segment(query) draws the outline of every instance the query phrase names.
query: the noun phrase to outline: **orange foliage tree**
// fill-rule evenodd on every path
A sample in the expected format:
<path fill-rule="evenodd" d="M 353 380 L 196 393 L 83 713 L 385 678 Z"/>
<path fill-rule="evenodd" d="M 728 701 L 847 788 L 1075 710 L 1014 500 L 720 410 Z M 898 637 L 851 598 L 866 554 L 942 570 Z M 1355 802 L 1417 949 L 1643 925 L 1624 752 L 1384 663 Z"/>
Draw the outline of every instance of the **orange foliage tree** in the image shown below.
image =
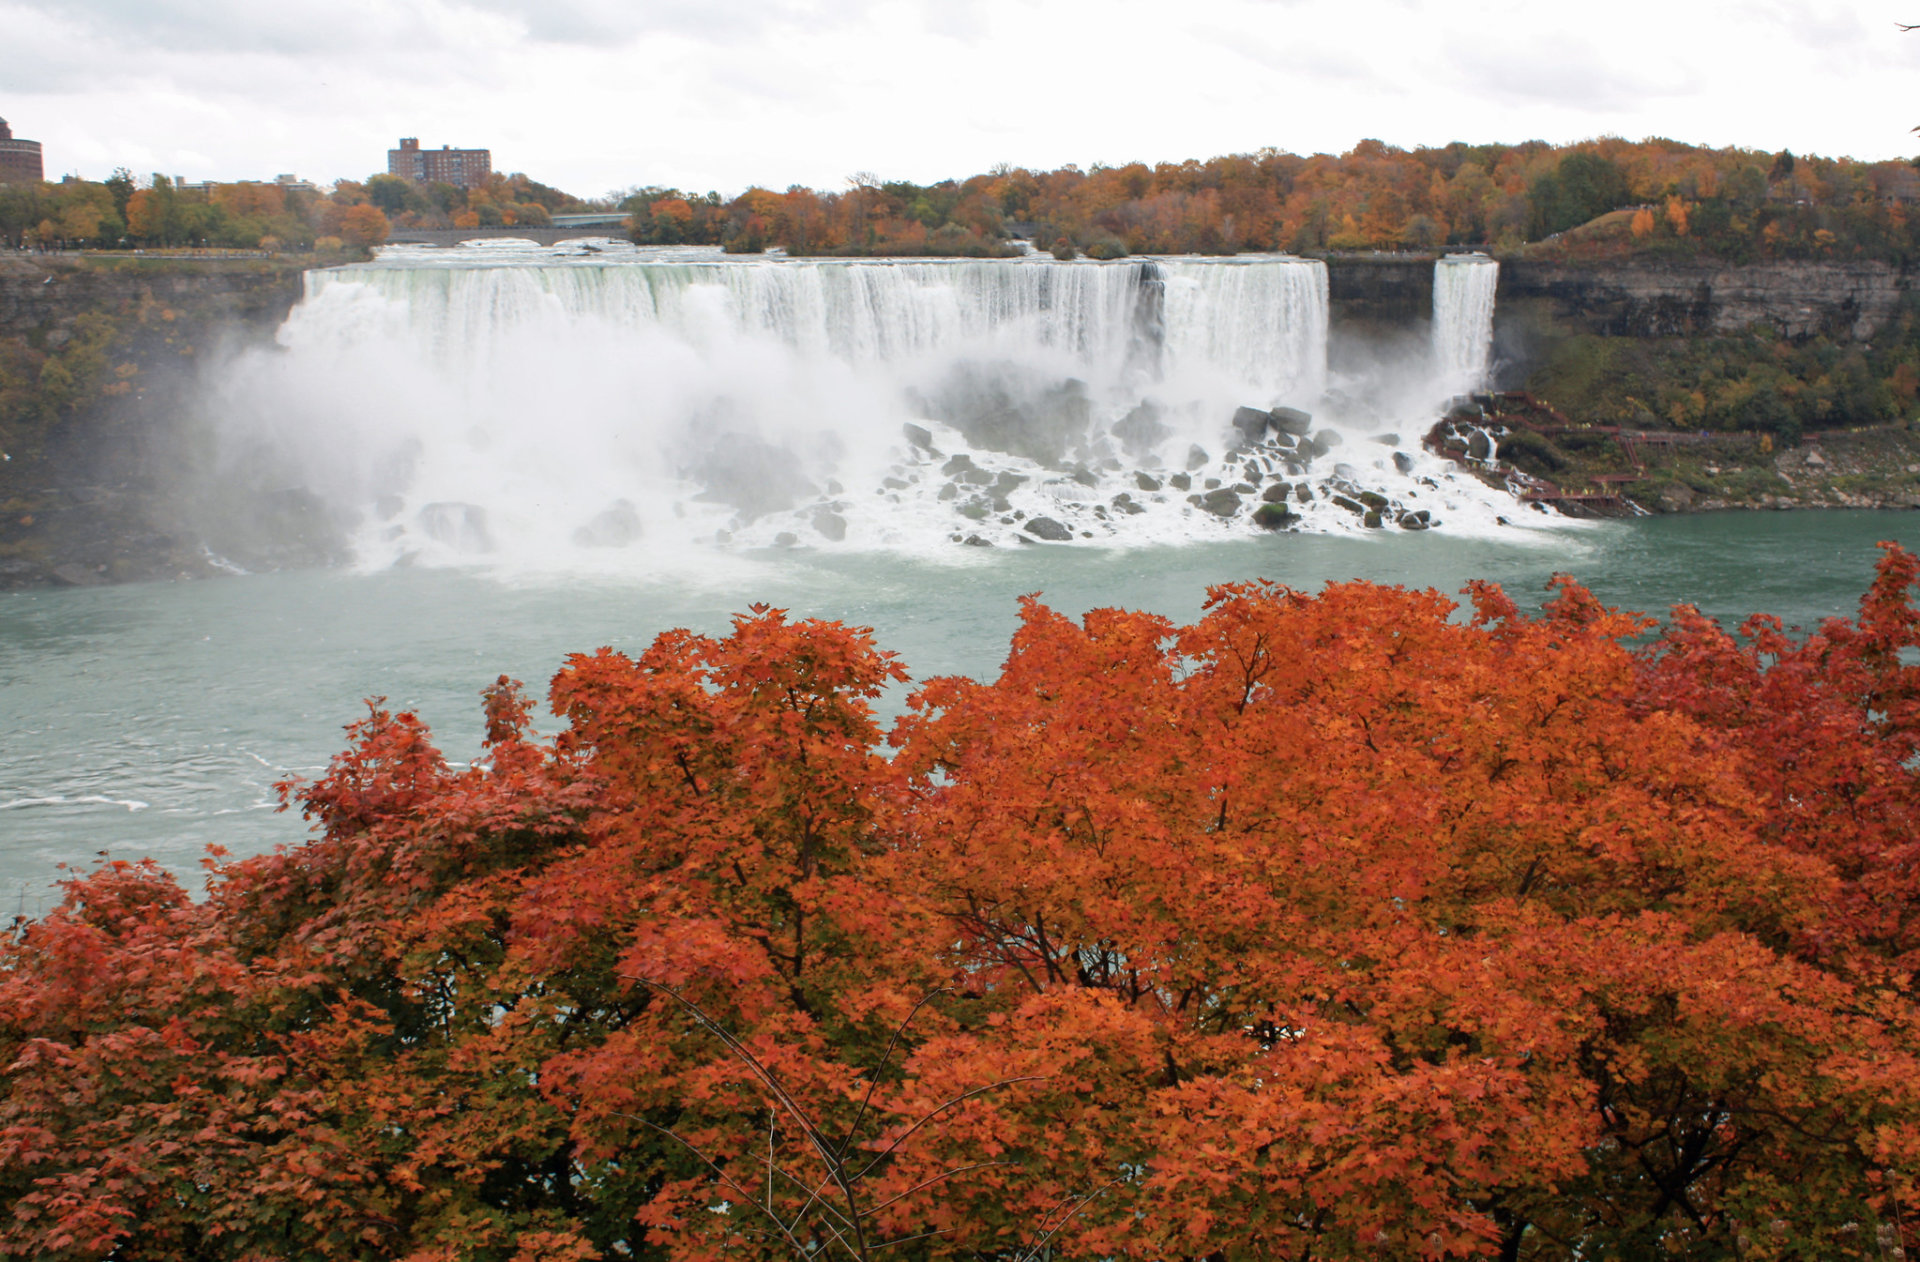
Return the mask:
<path fill-rule="evenodd" d="M 550 691 L 563 730 L 543 741 L 510 680 L 486 691 L 486 756 L 456 768 L 413 717 L 373 708 L 321 781 L 287 788 L 317 828 L 308 844 L 214 867 L 199 903 L 153 866 L 114 862 L 69 882 L 62 907 L 16 929 L 0 958 L 0 1254 L 42 1257 L 781 1258 L 1112 1257 L 1873 1257 L 1909 1244 L 1920 1162 L 1920 848 L 1914 779 L 1920 732 L 1916 559 L 1890 547 L 1858 616 L 1796 641 L 1765 618 L 1732 635 L 1683 607 L 1658 637 L 1564 578 L 1538 617 L 1478 584 L 1466 619 L 1440 594 L 1348 583 L 1312 596 L 1261 582 L 1218 588 L 1195 624 L 1107 609 L 1074 622 L 1029 599 L 998 680 L 927 680 L 886 735 L 871 707 L 905 672 L 862 631 L 757 609 L 722 639 L 670 631 L 637 659 L 606 651 L 571 658 Z"/>

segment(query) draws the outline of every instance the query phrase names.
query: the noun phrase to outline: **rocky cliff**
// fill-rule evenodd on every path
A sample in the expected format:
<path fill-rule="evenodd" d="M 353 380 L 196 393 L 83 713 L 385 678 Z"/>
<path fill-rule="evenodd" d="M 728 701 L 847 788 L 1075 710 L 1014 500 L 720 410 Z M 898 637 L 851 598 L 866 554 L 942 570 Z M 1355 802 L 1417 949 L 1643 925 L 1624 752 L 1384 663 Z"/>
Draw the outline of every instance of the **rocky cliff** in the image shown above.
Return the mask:
<path fill-rule="evenodd" d="M 0 256 L 0 587 L 87 583 L 207 573 L 217 564 L 208 555 L 205 485 L 209 474 L 203 410 L 208 365 L 246 346 L 267 342 L 302 293 L 302 265 L 297 261 Z"/>
<path fill-rule="evenodd" d="M 1502 262 L 1498 308 L 1511 319 L 1529 311 L 1534 300 L 1550 303 L 1554 319 L 1581 331 L 1612 336 L 1666 337 L 1738 332 L 1760 323 L 1791 339 L 1820 335 L 1857 341 L 1868 340 L 1892 319 L 1913 288 L 1914 275 L 1887 262 L 1783 262 L 1746 264 L 1625 262 L 1597 265 L 1515 259 Z"/>

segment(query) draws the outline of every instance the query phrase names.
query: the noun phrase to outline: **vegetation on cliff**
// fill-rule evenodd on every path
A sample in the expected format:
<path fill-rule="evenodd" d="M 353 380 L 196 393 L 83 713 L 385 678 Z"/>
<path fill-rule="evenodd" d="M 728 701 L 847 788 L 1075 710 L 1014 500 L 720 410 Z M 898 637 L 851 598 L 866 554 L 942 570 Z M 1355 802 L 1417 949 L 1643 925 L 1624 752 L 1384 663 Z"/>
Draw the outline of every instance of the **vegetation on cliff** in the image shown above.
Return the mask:
<path fill-rule="evenodd" d="M 927 680 L 879 752 L 873 700 L 905 673 L 861 631 L 756 610 L 722 639 L 669 631 L 637 660 L 607 650 L 571 659 L 550 690 L 560 733 L 536 738 L 529 704 L 506 679 L 487 691 L 485 756 L 451 764 L 415 718 L 375 707 L 320 781 L 284 787 L 317 829 L 308 844 L 215 867 L 199 903 L 153 866 L 112 861 L 68 883 L 65 904 L 0 945 L 0 1252 L 40 1258 L 835 1259 L 990 1259 L 1050 1258 L 1885 1257 L 1910 1246 L 1920 1203 L 1920 772 L 1920 631 L 1915 558 L 1890 546 L 1858 615 L 1797 641 L 1762 617 L 1735 636 L 1682 607 L 1657 637 L 1565 579 L 1539 618 L 1477 584 L 1469 620 L 1438 594 L 1342 583 L 1315 597 L 1260 583 L 1218 588 L 1194 625 L 1106 609 L 1075 623 L 1030 600 L 997 681 Z"/>
<path fill-rule="evenodd" d="M 1804 431 L 1879 424 L 1912 416 L 1920 399 L 1920 310 L 1909 309 L 1866 344 L 1817 336 L 1795 341 L 1761 325 L 1738 334 L 1638 339 L 1581 333 L 1555 342 L 1527 380 L 1527 388 L 1578 419 L 1601 424 L 1717 431 L 1760 430 L 1790 442 Z"/>

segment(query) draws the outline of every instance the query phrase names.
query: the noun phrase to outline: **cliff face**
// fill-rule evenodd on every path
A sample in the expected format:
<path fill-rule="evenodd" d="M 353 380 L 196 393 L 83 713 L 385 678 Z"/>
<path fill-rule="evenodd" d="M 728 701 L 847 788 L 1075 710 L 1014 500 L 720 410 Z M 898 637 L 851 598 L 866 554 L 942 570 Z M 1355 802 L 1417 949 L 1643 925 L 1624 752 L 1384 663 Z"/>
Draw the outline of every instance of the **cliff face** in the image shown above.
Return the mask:
<path fill-rule="evenodd" d="M 1888 323 L 1911 290 L 1915 277 L 1891 264 L 1879 262 L 1790 262 L 1731 265 L 1709 263 L 1666 264 L 1627 262 L 1602 266 L 1516 260 L 1503 262 L 1499 290 L 1500 309 L 1516 315 L 1529 310 L 1529 300 L 1551 303 L 1552 318 L 1576 331 L 1625 337 L 1668 337 L 1737 332 L 1761 323 L 1792 339 L 1817 335 L 1865 342 Z"/>
<path fill-rule="evenodd" d="M 299 264 L 270 260 L 0 257 L 0 588 L 62 583 L 77 584 L 205 573 L 211 566 L 199 516 L 206 466 L 204 377 L 208 364 L 246 346 L 266 343 L 303 292 Z"/>
<path fill-rule="evenodd" d="M 1507 258 L 1502 260 L 1495 325 L 1530 323 L 1558 332 L 1646 338 L 1731 333 L 1764 323 L 1790 339 L 1818 335 L 1858 341 L 1868 340 L 1890 321 L 1916 286 L 1916 274 L 1883 262 L 1789 262 L 1748 264 L 1627 262 L 1589 264 Z M 1402 325 L 1431 318 L 1433 258 L 1410 256 L 1338 256 L 1327 259 L 1332 315 L 1335 326 Z"/>

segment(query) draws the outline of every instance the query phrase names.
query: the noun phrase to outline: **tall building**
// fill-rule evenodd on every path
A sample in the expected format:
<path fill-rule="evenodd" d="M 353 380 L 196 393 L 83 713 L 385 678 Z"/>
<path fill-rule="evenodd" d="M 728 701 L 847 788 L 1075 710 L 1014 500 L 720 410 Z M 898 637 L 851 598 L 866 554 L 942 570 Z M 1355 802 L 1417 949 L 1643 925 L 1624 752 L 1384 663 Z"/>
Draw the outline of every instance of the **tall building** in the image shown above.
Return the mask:
<path fill-rule="evenodd" d="M 484 149 L 457 149 L 444 145 L 438 149 L 421 149 L 418 138 L 401 138 L 398 149 L 388 150 L 388 173 L 416 183 L 446 183 L 470 189 L 484 185 L 491 172 L 490 150 Z"/>
<path fill-rule="evenodd" d="M 41 146 L 39 142 L 14 138 L 10 128 L 4 119 L 0 119 L 0 185 L 38 183 L 44 178 Z"/>

